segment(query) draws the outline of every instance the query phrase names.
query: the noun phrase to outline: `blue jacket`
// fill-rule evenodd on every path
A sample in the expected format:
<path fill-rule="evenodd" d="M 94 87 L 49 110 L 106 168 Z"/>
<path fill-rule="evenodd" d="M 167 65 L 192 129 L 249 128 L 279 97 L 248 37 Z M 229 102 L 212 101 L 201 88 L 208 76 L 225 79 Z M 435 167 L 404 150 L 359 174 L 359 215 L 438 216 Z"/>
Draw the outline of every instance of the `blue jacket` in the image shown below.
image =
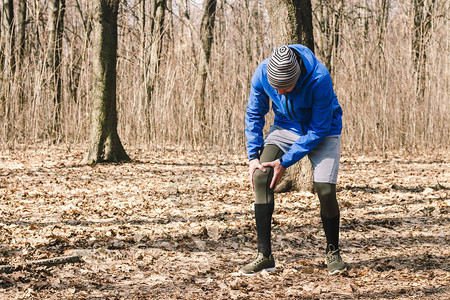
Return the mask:
<path fill-rule="evenodd" d="M 250 94 L 247 105 L 245 121 L 246 127 L 245 132 L 247 139 L 247 146 L 248 158 L 251 159 L 258 155 L 263 146 L 263 129 L 265 122 L 265 115 L 269 112 L 271 99 L 273 110 L 275 114 L 274 124 L 300 135 L 300 137 L 282 157 L 282 166 L 286 168 L 296 163 L 317 146 L 328 135 L 340 135 L 342 130 L 342 109 L 333 90 L 331 77 L 327 69 L 314 55 L 307 47 L 298 44 L 289 46 L 297 51 L 302 57 L 304 68 L 293 90 L 286 95 L 280 95 L 269 83 L 267 79 L 267 59 L 260 63 L 253 75 Z"/>

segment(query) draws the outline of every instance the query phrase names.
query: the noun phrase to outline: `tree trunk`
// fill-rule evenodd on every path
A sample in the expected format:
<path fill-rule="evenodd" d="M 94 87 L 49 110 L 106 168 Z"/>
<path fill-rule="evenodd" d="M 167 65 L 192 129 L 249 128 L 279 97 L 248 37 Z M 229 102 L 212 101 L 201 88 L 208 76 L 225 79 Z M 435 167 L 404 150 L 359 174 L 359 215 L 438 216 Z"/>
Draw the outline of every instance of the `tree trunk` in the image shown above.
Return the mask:
<path fill-rule="evenodd" d="M 413 23 L 413 33 L 412 50 L 413 62 L 416 79 L 416 93 L 418 101 L 423 101 L 425 94 L 426 71 L 427 53 L 427 47 L 428 43 L 431 38 L 429 32 L 431 27 L 432 17 L 434 9 L 435 0 L 412 0 L 414 18 Z"/>
<path fill-rule="evenodd" d="M 17 21 L 17 33 L 19 40 L 17 45 L 18 53 L 18 60 L 17 64 L 20 69 L 22 62 L 23 64 L 23 59 L 25 51 L 25 41 L 26 33 L 27 11 L 27 4 L 26 0 L 19 0 L 18 12 Z"/>
<path fill-rule="evenodd" d="M 53 0 L 49 2 L 48 10 L 49 8 L 48 30 L 49 34 L 48 57 L 48 64 L 51 69 L 50 87 L 51 91 L 51 97 L 53 101 L 55 109 L 53 119 L 52 134 L 55 139 L 56 140 L 60 130 L 60 115 L 62 100 L 61 62 L 64 23 L 65 5 L 65 0 Z"/>
<path fill-rule="evenodd" d="M 151 31 L 150 58 L 148 72 L 149 73 L 147 87 L 147 104 L 150 104 L 155 86 L 158 78 L 159 68 L 161 57 L 162 46 L 164 31 L 164 27 L 166 4 L 166 0 L 153 0 L 151 26 L 150 33 Z"/>
<path fill-rule="evenodd" d="M 167 0 L 167 10 L 171 13 L 166 17 L 168 18 L 167 23 L 167 39 L 168 41 L 167 46 L 167 50 L 171 52 L 173 54 L 175 51 L 175 37 L 174 16 L 173 11 L 174 9 L 173 0 Z"/>
<path fill-rule="evenodd" d="M 307 47 L 314 52 L 314 42 L 312 22 L 312 13 L 310 0 L 266 0 L 266 7 L 268 11 L 272 29 L 272 35 L 277 46 L 284 44 L 292 44 L 299 43 Z M 282 180 L 274 192 L 285 192 L 291 190 L 306 190 L 313 191 L 312 176 L 312 169 L 309 159 L 302 159 L 300 162 L 287 169 L 285 174 Z"/>
<path fill-rule="evenodd" d="M 340 32 L 340 27 L 344 5 L 344 0 L 335 0 L 331 1 L 327 0 L 320 0 L 314 10 L 318 23 L 318 28 L 320 31 L 318 47 L 315 51 L 323 58 L 323 62 L 334 79 L 334 67 L 338 51 Z"/>
<path fill-rule="evenodd" d="M 206 117 L 205 92 L 210 60 L 212 43 L 213 43 L 213 35 L 217 0 L 205 0 L 203 3 L 203 15 L 200 30 L 200 34 L 201 42 L 202 46 L 200 56 L 198 73 L 198 77 L 196 85 L 195 93 L 198 100 L 198 108 L 197 112 L 199 116 L 202 127 L 206 126 Z"/>
<path fill-rule="evenodd" d="M 1 113 L 5 119 L 4 126 L 7 141 L 14 130 L 14 127 L 11 122 L 13 106 L 11 102 L 12 98 L 4 96 L 10 93 L 16 71 L 15 50 L 15 35 L 14 12 L 13 0 L 2 0 L 2 6 L 0 11 L 2 22 L 0 25 L 2 29 L 2 34 L 5 34 L 6 39 L 2 37 L 1 41 L 5 41 L 5 45 L 1 45 L 2 48 L 0 52 L 0 72 L 4 78 L 9 80 L 9 84 L 7 84 L 5 89 L 6 91 L 1 93 L 0 104 Z"/>
<path fill-rule="evenodd" d="M 378 30 L 378 46 L 382 49 L 380 50 L 384 51 L 384 44 L 386 29 L 388 25 L 389 16 L 391 1 L 389 0 L 382 0 L 381 2 L 380 13 L 377 20 Z"/>
<path fill-rule="evenodd" d="M 112 162 L 129 161 L 130 159 L 123 147 L 117 132 L 116 90 L 117 35 L 117 20 L 119 4 L 119 0 L 95 0 L 94 32 L 93 49 L 93 83 L 92 100 L 91 123 L 91 136 L 89 152 L 83 161 L 85 163 Z"/>
<path fill-rule="evenodd" d="M 16 25 L 17 31 L 17 35 L 18 39 L 16 47 L 16 68 L 18 71 L 19 78 L 17 83 L 20 87 L 17 95 L 19 100 L 18 107 L 19 111 L 23 111 L 24 106 L 25 102 L 25 94 L 24 92 L 25 88 L 23 66 L 24 62 L 25 46 L 26 29 L 27 15 L 27 4 L 26 0 L 18 0 L 18 14 L 16 19 L 17 21 Z M 23 118 L 23 129 L 25 126 L 25 118 Z"/>
<path fill-rule="evenodd" d="M 14 13 L 14 9 L 13 0 L 4 0 L 2 9 L 1 14 L 2 12 L 2 22 L 3 22 L 2 26 L 6 29 L 5 31 L 7 38 L 6 46 L 3 50 L 4 59 L 2 57 L 2 70 L 9 71 L 12 76 L 15 72 L 16 65 L 15 58 L 15 41 L 16 37 L 15 34 Z"/>
<path fill-rule="evenodd" d="M 286 44 L 292 44 L 299 43 L 307 47 L 314 52 L 314 41 L 312 21 L 311 0 L 266 0 L 266 7 L 268 11 L 272 29 L 272 36 L 274 37 L 274 41 L 277 45 Z"/>

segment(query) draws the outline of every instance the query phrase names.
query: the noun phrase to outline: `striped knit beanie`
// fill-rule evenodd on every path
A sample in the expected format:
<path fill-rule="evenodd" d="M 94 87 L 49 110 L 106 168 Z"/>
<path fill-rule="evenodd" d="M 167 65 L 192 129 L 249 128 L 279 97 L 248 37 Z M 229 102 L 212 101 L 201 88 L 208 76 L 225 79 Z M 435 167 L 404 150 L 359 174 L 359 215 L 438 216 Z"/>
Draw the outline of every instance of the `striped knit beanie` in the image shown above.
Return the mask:
<path fill-rule="evenodd" d="M 300 67 L 295 54 L 287 45 L 281 45 L 283 46 L 276 47 L 272 53 L 269 59 L 267 67 L 267 74 L 268 80 L 270 85 L 276 89 L 284 89 L 289 88 L 295 85 L 299 77 L 301 72 Z"/>

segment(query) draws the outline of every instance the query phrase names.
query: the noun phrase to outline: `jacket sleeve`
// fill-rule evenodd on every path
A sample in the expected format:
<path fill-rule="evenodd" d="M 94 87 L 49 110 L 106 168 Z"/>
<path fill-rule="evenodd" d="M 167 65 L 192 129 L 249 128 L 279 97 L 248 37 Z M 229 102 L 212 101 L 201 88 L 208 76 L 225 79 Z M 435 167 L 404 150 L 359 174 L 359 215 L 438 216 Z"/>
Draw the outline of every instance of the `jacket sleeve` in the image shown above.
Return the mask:
<path fill-rule="evenodd" d="M 315 148 L 329 133 L 331 126 L 333 115 L 333 96 L 334 94 L 330 75 L 327 74 L 320 78 L 318 83 L 314 86 L 313 91 L 312 118 L 309 124 L 309 127 L 305 135 L 301 136 L 282 157 L 282 161 L 281 165 L 286 168 L 291 166 L 300 160 Z"/>
<path fill-rule="evenodd" d="M 263 135 L 263 129 L 265 122 L 265 116 L 268 112 L 270 107 L 269 98 L 265 92 L 261 80 L 261 71 L 259 66 L 252 77 L 251 90 L 246 109 L 245 126 L 245 132 L 247 140 L 247 151 L 249 160 L 259 156 L 259 151 L 262 149 L 264 140 Z"/>

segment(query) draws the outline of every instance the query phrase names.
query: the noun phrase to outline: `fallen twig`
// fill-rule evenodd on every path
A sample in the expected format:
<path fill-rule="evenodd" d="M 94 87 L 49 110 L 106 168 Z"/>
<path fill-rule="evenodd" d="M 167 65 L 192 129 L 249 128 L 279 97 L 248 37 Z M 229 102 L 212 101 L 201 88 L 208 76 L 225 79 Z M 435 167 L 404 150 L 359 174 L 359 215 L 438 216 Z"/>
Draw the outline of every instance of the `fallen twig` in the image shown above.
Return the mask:
<path fill-rule="evenodd" d="M 0 273 L 11 273 L 17 271 L 29 269 L 32 266 L 53 266 L 61 264 L 82 262 L 80 256 L 67 256 L 63 257 L 57 257 L 46 259 L 37 260 L 25 262 L 26 263 L 14 264 L 4 265 L 0 266 Z"/>

